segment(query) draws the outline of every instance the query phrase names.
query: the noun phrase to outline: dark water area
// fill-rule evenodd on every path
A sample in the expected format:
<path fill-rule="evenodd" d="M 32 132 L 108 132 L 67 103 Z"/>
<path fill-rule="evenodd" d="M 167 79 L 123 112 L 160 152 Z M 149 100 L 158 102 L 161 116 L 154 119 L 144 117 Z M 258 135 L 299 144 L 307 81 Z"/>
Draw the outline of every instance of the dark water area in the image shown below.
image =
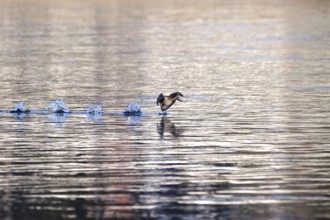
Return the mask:
<path fill-rule="evenodd" d="M 330 219 L 330 71 L 330 1 L 210 1 L 148 1 L 61 1 L 15 0 L 0 2 L 0 110 L 11 110 L 20 100 L 24 100 L 27 108 L 37 112 L 22 115 L 0 112 L 0 219 L 10 220 L 18 219 L 213 219 Z M 161 111 L 155 102 L 159 93 L 182 92 L 189 101 L 174 103 L 166 117 L 157 114 Z M 46 111 L 48 103 L 56 99 L 63 99 L 73 114 L 39 114 Z M 142 116 L 126 116 L 120 113 L 133 101 L 140 103 L 143 112 Z M 105 115 L 85 115 L 88 105 L 101 103 Z"/>

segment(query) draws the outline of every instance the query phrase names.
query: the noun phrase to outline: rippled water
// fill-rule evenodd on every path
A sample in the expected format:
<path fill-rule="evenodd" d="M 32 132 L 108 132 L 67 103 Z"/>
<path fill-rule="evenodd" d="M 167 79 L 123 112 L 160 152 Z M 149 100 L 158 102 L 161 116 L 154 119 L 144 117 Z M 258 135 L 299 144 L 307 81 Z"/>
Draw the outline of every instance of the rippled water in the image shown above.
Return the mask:
<path fill-rule="evenodd" d="M 330 3 L 326 1 L 208 1 L 60 1 L 0 1 L 0 63 L 1 69 L 0 110 L 0 137 L 0 219 L 325 219 L 330 217 L 330 34 Z M 168 93 L 181 91 L 189 101 L 174 103 L 167 116 L 160 116 L 156 100 L 159 93 Z M 57 99 L 64 99 L 73 114 L 45 114 L 48 103 Z M 132 101 L 140 103 L 143 116 L 125 116 L 121 114 Z M 27 115 L 7 113 L 24 99 L 26 107 L 36 112 Z M 85 114 L 89 105 L 102 105 L 103 115 Z"/>

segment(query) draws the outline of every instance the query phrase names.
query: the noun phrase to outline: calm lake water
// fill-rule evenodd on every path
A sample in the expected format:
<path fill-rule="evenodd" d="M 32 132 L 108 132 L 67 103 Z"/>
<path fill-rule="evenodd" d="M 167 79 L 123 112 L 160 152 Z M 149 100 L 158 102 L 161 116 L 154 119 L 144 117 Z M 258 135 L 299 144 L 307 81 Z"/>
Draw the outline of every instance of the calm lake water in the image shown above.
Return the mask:
<path fill-rule="evenodd" d="M 43 114 L 15 115 L 1 111 L 0 116 L 0 219 L 8 220 L 79 219 L 314 219 L 330 219 L 330 1 L 214 1 L 208 0 L 154 1 L 150 0 L 132 1 L 74 1 L 0 0 L 0 110 L 10 110 L 22 99 L 31 110 L 45 110 L 49 102 L 62 97 L 73 113 L 65 115 Z M 166 117 L 160 116 L 156 100 L 159 93 L 168 94 L 181 91 L 188 99 L 187 103 L 176 102 Z M 129 117 L 120 114 L 132 100 L 142 106 L 143 116 Z M 96 117 L 84 115 L 88 105 L 102 103 L 105 115 Z"/>

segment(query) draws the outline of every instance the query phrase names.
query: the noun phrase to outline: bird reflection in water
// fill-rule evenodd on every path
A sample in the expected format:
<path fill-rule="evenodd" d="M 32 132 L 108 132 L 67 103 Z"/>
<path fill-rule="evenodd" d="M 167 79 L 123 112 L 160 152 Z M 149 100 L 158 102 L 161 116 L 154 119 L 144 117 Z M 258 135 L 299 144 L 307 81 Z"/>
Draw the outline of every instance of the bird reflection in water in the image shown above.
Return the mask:
<path fill-rule="evenodd" d="M 173 123 L 165 116 L 164 115 L 161 119 L 159 124 L 157 124 L 157 131 L 161 138 L 162 140 L 164 137 L 165 133 L 170 133 L 173 137 L 177 138 L 181 136 L 182 135 L 184 130 L 176 127 L 174 123 Z"/>

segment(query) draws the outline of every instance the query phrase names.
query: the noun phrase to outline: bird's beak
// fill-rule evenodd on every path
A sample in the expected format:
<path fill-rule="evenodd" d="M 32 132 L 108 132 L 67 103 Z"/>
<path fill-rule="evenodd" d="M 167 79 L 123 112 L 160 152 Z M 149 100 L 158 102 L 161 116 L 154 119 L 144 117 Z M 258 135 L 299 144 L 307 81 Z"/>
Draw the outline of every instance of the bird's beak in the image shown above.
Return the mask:
<path fill-rule="evenodd" d="M 178 96 L 177 100 L 181 102 L 186 102 L 188 100 L 186 98 L 182 96 Z"/>

